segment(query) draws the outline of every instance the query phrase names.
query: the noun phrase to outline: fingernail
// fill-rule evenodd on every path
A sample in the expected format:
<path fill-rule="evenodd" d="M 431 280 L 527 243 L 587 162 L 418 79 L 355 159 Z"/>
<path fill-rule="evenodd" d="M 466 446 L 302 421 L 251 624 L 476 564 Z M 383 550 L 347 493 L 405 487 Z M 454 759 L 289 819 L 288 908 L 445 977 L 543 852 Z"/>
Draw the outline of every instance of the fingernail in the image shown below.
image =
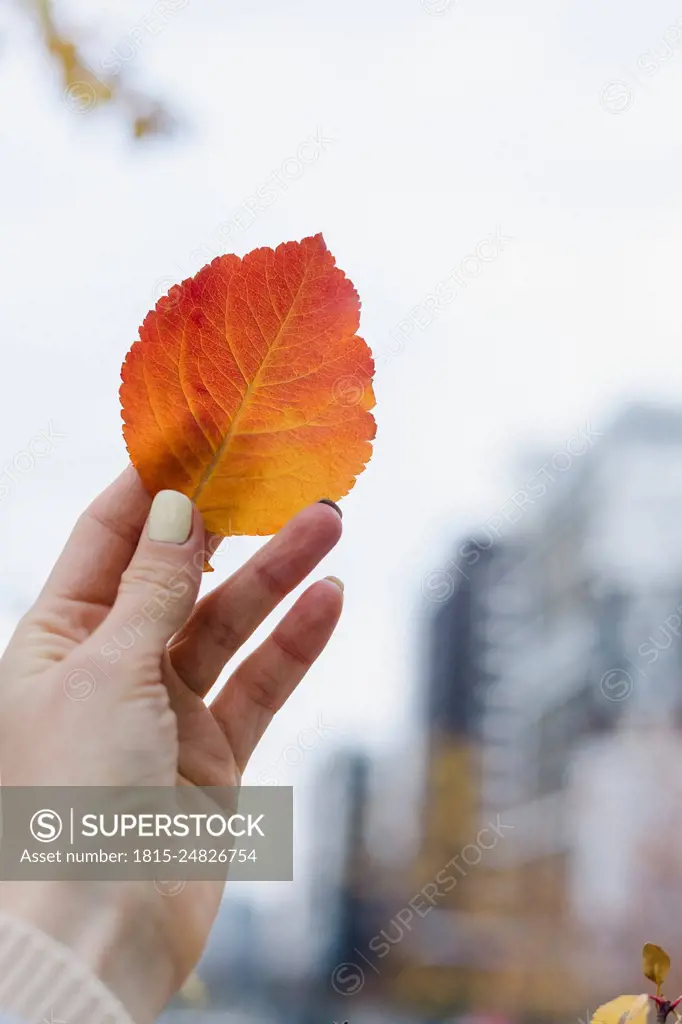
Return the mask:
<path fill-rule="evenodd" d="M 341 592 L 344 592 L 344 585 L 342 581 L 338 577 L 332 576 L 328 576 L 324 578 L 330 582 L 331 582 L 339 588 Z"/>
<path fill-rule="evenodd" d="M 180 492 L 169 490 L 163 490 L 156 494 L 152 504 L 148 520 L 148 538 L 153 541 L 180 544 L 187 541 L 192 530 L 193 512 L 192 503 L 188 497 Z"/>
<path fill-rule="evenodd" d="M 332 500 L 327 498 L 322 498 L 324 499 L 320 499 L 318 503 L 322 503 L 330 506 L 336 511 L 341 519 L 343 515 L 342 512 L 338 505 Z"/>

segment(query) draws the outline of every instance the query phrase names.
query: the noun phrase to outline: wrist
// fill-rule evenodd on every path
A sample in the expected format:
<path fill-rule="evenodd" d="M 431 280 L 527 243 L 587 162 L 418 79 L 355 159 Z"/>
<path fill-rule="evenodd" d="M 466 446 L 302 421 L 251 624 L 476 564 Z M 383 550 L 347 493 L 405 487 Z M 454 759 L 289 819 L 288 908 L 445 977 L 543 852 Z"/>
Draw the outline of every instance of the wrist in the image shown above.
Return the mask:
<path fill-rule="evenodd" d="M 120 1019 L 128 1024 L 152 1024 L 178 987 L 172 960 L 165 952 L 161 923 L 154 912 L 155 901 L 148 882 L 8 882 L 0 886 L 0 910 L 30 931 L 46 936 L 73 966 L 76 974 L 80 964 L 83 977 L 74 979 L 82 991 L 89 978 L 92 983 L 92 998 L 99 996 L 105 1002 L 108 993 L 112 1003 L 120 1003 Z M 88 1019 L 94 1023 L 92 1013 L 88 1011 Z M 50 997 L 47 989 L 42 996 Z"/>

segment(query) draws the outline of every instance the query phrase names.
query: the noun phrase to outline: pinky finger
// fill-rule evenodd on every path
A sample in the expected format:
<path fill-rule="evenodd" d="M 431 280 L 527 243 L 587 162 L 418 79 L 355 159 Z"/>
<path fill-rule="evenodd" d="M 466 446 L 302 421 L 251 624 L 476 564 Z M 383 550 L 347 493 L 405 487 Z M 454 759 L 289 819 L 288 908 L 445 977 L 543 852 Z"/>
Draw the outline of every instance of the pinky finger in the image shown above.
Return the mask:
<path fill-rule="evenodd" d="M 339 619 L 343 603 L 342 587 L 331 577 L 314 584 L 301 596 L 272 633 L 236 670 L 211 705 L 211 710 L 231 746 L 238 768 L 242 772 L 274 715 L 284 704 L 327 644 Z"/>

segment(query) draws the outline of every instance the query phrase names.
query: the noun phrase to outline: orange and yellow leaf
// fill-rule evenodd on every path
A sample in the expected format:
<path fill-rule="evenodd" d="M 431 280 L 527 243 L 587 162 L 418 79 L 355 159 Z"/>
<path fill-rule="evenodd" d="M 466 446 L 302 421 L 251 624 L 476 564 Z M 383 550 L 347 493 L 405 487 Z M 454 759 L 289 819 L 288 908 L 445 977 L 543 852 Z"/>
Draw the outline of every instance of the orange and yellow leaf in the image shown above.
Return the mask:
<path fill-rule="evenodd" d="M 121 398 L 125 440 L 130 456 L 150 494 L 169 487 L 189 495 L 201 511 L 206 529 L 218 535 L 271 535 L 302 508 L 324 497 L 336 500 L 348 493 L 370 458 L 375 431 L 372 354 L 358 333 L 360 302 L 353 285 L 337 267 L 320 234 L 303 240 L 255 250 L 242 259 L 234 255 L 219 256 L 193 278 L 173 287 L 146 318 L 122 368 Z"/>

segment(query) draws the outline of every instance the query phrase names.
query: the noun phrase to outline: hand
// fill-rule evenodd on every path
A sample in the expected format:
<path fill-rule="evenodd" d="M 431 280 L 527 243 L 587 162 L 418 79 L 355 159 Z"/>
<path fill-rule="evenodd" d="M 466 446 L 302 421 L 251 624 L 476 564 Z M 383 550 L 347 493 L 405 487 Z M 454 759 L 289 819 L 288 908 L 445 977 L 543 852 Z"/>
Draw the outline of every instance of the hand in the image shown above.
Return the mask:
<path fill-rule="evenodd" d="M 0 767 L 3 785 L 236 786 L 266 727 L 325 647 L 342 612 L 342 587 L 332 579 L 318 581 L 307 589 L 264 642 L 237 667 L 209 707 L 203 700 L 225 666 L 282 598 L 304 580 L 341 537 L 341 517 L 332 507 L 321 502 L 302 511 L 227 581 L 196 604 L 207 542 L 200 514 L 182 494 L 164 491 L 152 503 L 131 467 L 84 512 L 34 606 L 21 621 L 0 664 Z M 153 1021 L 196 963 L 204 947 L 222 895 L 222 883 L 190 883 L 175 897 L 164 896 L 150 882 L 33 883 L 0 885 L 0 907 L 28 919 L 83 955 L 138 1021 Z"/>

